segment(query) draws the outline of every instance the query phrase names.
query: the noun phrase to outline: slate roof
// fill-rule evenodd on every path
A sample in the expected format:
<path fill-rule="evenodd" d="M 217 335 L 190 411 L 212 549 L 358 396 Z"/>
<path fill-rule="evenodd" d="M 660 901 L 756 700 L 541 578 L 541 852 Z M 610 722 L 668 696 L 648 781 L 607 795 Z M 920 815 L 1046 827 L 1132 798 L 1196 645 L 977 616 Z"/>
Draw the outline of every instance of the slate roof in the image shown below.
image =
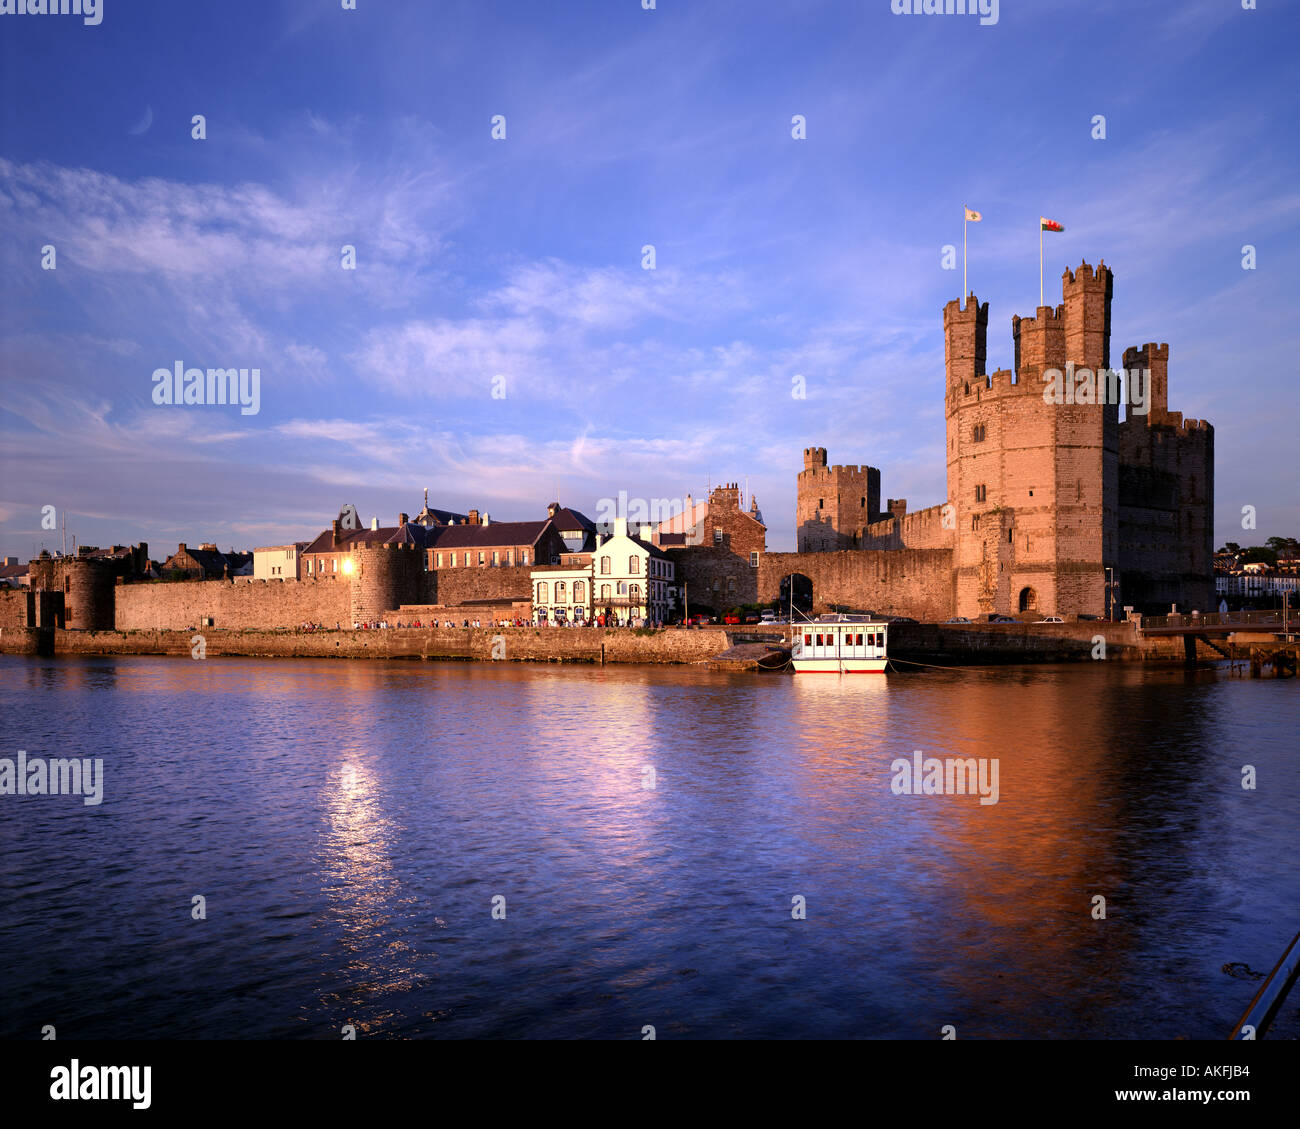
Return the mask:
<path fill-rule="evenodd" d="M 438 549 L 481 548 L 523 545 L 535 545 L 553 519 L 548 518 L 540 521 L 522 522 L 493 522 L 488 525 L 459 525 L 439 527 L 430 530 L 430 547 Z"/>

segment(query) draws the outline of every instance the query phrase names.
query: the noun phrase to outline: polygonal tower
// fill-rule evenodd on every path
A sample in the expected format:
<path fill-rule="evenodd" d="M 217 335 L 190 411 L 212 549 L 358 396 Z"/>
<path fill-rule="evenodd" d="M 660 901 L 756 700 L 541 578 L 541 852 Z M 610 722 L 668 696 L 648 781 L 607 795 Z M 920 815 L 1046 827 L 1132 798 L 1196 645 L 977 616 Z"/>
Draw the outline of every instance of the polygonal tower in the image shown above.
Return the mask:
<path fill-rule="evenodd" d="M 1104 613 L 1106 569 L 1117 565 L 1118 403 L 1098 403 L 1095 373 L 1109 365 L 1111 273 L 1102 263 L 1096 271 L 1084 264 L 1063 275 L 1063 305 L 1037 308 L 1035 318 L 1012 318 L 1016 369 L 984 374 L 987 304 L 950 302 L 945 309 L 948 493 L 956 529 L 955 577 L 957 613 L 974 619 L 992 613 Z M 1076 378 L 1088 382 L 1089 395 L 1076 397 Z"/>

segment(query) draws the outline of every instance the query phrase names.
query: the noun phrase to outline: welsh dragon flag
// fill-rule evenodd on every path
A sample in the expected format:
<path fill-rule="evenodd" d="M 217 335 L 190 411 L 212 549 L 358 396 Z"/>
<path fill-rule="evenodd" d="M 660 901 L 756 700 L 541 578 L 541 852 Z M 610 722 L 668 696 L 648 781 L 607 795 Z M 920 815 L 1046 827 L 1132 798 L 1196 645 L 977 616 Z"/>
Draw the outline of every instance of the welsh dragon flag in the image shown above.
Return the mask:
<path fill-rule="evenodd" d="M 1040 228 L 1042 231 L 1061 232 L 1065 231 L 1063 225 L 1055 221 L 1044 217 L 1040 217 Z"/>

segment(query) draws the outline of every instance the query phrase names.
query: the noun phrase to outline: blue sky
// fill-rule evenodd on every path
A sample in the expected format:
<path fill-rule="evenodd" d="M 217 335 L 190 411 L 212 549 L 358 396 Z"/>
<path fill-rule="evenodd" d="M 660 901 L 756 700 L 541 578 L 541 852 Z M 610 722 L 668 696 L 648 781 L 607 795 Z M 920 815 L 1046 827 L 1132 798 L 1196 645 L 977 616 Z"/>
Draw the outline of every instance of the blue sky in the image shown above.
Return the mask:
<path fill-rule="evenodd" d="M 1112 352 L 1149 341 L 1170 343 L 1170 407 L 1216 426 L 1216 542 L 1300 534 L 1295 445 L 1300 319 L 1300 62 L 1296 5 L 1265 0 L 1252 12 L 1236 1 L 1002 0 L 995 26 L 962 16 L 893 16 L 888 0 L 786 3 L 641 0 L 473 2 L 241 0 L 220 4 L 106 0 L 98 27 L 71 16 L 0 16 L 0 470 L 0 550 L 25 559 L 60 536 L 40 529 L 42 506 L 54 505 L 83 544 L 147 540 L 159 560 L 180 541 L 249 547 L 314 536 L 346 502 L 387 524 L 422 502 L 515 520 L 540 516 L 553 498 L 594 515 L 601 497 L 701 497 L 711 481 L 748 481 L 769 523 L 769 549 L 792 549 L 795 482 L 804 446 L 827 446 L 831 461 L 880 466 L 883 494 L 919 507 L 944 501 L 942 305 L 961 292 L 961 272 L 941 269 L 944 244 L 961 245 L 963 203 L 985 215 L 970 231 L 970 287 L 990 304 L 989 369 L 1012 364 L 1010 319 L 1037 306 L 1039 215 L 1066 225 L 1047 241 L 1047 302 L 1059 302 L 1062 269 L 1103 258 L 1115 273 Z M 153 404 L 151 373 L 175 364 L 261 369 L 261 410 Z M 340 269 L 342 245 L 356 246 L 358 270 Z M 1257 507 L 1258 530 L 1241 530 L 1242 506 Z M 1242 270 L 1242 245 L 1257 247 L 1258 270 Z M 192 115 L 206 115 L 207 140 L 191 139 Z M 807 140 L 791 138 L 792 115 L 806 116 Z M 656 247 L 656 270 L 641 270 L 643 244 Z M 56 246 L 57 269 L 40 269 L 44 245 Z M 1091 137 L 1094 114 L 1106 115 L 1106 140 Z M 491 138 L 495 114 L 506 115 L 506 140 Z"/>

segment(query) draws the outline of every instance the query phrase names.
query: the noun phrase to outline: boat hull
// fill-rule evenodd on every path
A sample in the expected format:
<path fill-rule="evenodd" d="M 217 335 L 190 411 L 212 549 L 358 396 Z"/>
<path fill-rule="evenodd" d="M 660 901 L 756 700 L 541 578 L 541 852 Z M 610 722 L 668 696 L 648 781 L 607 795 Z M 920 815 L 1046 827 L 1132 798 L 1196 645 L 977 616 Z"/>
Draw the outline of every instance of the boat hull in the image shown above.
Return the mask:
<path fill-rule="evenodd" d="M 812 658 L 808 659 L 792 659 L 792 666 L 795 673 L 800 674 L 882 674 L 886 672 L 887 658 Z"/>

